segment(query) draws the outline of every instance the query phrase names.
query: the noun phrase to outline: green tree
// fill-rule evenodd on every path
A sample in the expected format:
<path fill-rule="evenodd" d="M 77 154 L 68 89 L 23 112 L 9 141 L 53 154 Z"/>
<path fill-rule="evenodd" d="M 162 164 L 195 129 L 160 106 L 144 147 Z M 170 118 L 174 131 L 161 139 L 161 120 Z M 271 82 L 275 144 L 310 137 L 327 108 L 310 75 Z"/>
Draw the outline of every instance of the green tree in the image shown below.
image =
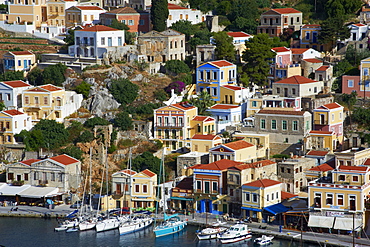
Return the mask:
<path fill-rule="evenodd" d="M 6 107 L 3 101 L 0 101 L 0 111 L 3 111 Z"/>
<path fill-rule="evenodd" d="M 165 68 L 166 70 L 171 72 L 175 74 L 186 73 L 190 73 L 190 69 L 184 61 L 178 60 L 167 60 L 165 64 Z"/>
<path fill-rule="evenodd" d="M 74 42 L 75 35 L 74 34 L 75 30 L 73 29 L 68 29 L 68 33 L 64 39 L 64 41 L 66 44 L 66 46 L 69 46 L 74 45 L 75 40 Z"/>
<path fill-rule="evenodd" d="M 73 89 L 77 92 L 77 93 L 82 94 L 85 99 L 87 99 L 88 98 L 91 86 L 91 85 L 84 81 L 83 81 L 78 85 Z"/>
<path fill-rule="evenodd" d="M 346 26 L 344 24 L 344 19 L 341 17 L 332 17 L 322 22 L 321 26 L 321 30 L 318 38 L 320 42 L 324 44 L 329 43 L 333 48 L 336 44 L 337 39 L 338 40 L 342 40 L 346 39 L 350 37 L 350 29 Z"/>
<path fill-rule="evenodd" d="M 198 114 L 201 115 L 209 115 L 209 112 L 206 111 L 208 108 L 215 104 L 215 102 L 210 95 L 206 90 L 203 90 L 198 96 L 197 98 L 192 98 L 190 101 L 190 103 L 198 108 Z"/>
<path fill-rule="evenodd" d="M 131 130 L 133 128 L 132 124 L 132 120 L 128 113 L 126 112 L 121 112 L 117 114 L 114 120 L 114 125 L 115 127 L 119 127 L 122 130 Z"/>
<path fill-rule="evenodd" d="M 43 74 L 42 72 L 42 77 L 45 84 L 52 84 L 58 86 L 62 86 L 62 85 L 65 80 L 65 75 L 64 75 L 67 68 L 68 67 L 63 64 L 59 63 L 55 65 L 50 65 L 44 69 Z"/>
<path fill-rule="evenodd" d="M 80 133 L 84 130 L 83 124 L 77 121 L 71 121 L 71 123 L 67 130 L 69 133 L 69 137 L 68 142 L 72 142 L 79 137 Z"/>
<path fill-rule="evenodd" d="M 271 61 L 275 54 L 271 51 L 272 45 L 272 41 L 267 34 L 258 34 L 245 43 L 246 49 L 243 54 L 243 60 L 245 61 L 245 65 L 243 68 L 244 73 L 246 73 L 252 83 L 261 86 L 267 85 L 267 76 L 269 75 L 270 65 Z"/>
<path fill-rule="evenodd" d="M 230 14 L 229 13 L 228 18 L 232 23 L 234 28 L 236 27 L 237 29 L 248 32 L 253 34 L 256 33 L 256 29 L 258 24 L 259 16 L 258 4 L 257 4 L 256 0 L 235 0 L 233 1 L 232 2 L 232 6 Z"/>
<path fill-rule="evenodd" d="M 77 142 L 83 143 L 90 142 L 94 140 L 94 135 L 91 131 L 87 130 L 83 131 L 81 135 L 80 135 L 75 139 L 75 143 L 79 143 Z"/>
<path fill-rule="evenodd" d="M 344 59 L 340 61 L 333 67 L 334 76 L 337 77 L 344 75 L 347 72 L 353 68 L 353 66 L 347 61 L 349 60 Z"/>
<path fill-rule="evenodd" d="M 166 92 L 165 93 L 164 89 L 158 89 L 153 93 L 155 98 L 156 99 L 160 101 L 164 101 L 167 100 L 168 96 Z"/>
<path fill-rule="evenodd" d="M 79 148 L 73 145 L 70 145 L 65 148 L 60 150 L 61 153 L 64 154 L 68 155 L 78 160 L 82 161 L 83 159 L 83 151 Z"/>
<path fill-rule="evenodd" d="M 230 61 L 235 61 L 235 58 L 236 52 L 234 48 L 233 42 L 233 38 L 229 36 L 228 36 L 226 32 L 215 32 L 217 33 L 213 33 L 213 37 L 215 46 L 216 46 L 215 53 L 217 58 L 220 59 L 224 59 Z"/>
<path fill-rule="evenodd" d="M 22 130 L 20 133 L 15 135 L 16 138 L 18 138 L 25 144 L 27 152 L 28 151 L 38 151 L 43 144 L 44 143 L 44 139 L 41 130 L 31 130 L 33 131 Z"/>
<path fill-rule="evenodd" d="M 158 175 L 159 175 L 160 169 L 161 160 L 153 155 L 153 154 L 147 151 L 146 151 L 132 160 L 132 169 L 138 172 L 148 169 L 157 174 Z"/>
<path fill-rule="evenodd" d="M 129 31 L 130 29 L 127 25 L 123 23 L 118 21 L 117 19 L 113 19 L 111 25 L 108 25 L 111 27 L 120 30 L 124 30 L 125 32 L 125 42 L 128 44 L 134 44 L 134 40 L 136 36 L 136 34 L 132 32 Z"/>
<path fill-rule="evenodd" d="M 231 13 L 232 5 L 230 1 L 225 0 L 220 2 L 219 3 L 217 6 L 216 11 L 217 15 L 221 15 L 225 16 L 230 14 Z"/>
<path fill-rule="evenodd" d="M 363 2 L 360 0 L 327 0 L 325 7 L 326 13 L 329 18 L 342 17 L 346 17 L 346 16 L 354 13 L 359 10 Z"/>
<path fill-rule="evenodd" d="M 24 78 L 23 71 L 8 71 L 2 74 L 0 74 L 0 80 L 2 81 L 6 81 L 23 80 Z"/>
<path fill-rule="evenodd" d="M 179 20 L 172 24 L 170 28 L 177 31 L 182 33 L 186 35 L 186 40 L 189 40 L 190 36 L 194 34 L 195 32 L 195 28 L 190 21 L 186 20 Z"/>
<path fill-rule="evenodd" d="M 153 26 L 153 30 L 160 32 L 166 30 L 166 24 L 168 17 L 169 13 L 168 8 L 168 1 L 166 0 L 152 0 L 151 13 L 150 18 L 151 16 L 151 21 Z"/>
<path fill-rule="evenodd" d="M 119 79 L 115 80 L 112 80 L 112 84 L 111 84 L 109 89 L 115 99 L 120 103 L 126 105 L 131 103 L 135 100 L 138 95 L 139 86 L 138 86 L 127 79 Z"/>
<path fill-rule="evenodd" d="M 97 125 L 109 125 L 110 123 L 110 122 L 102 118 L 98 117 L 93 117 L 95 118 L 91 118 L 86 121 L 85 120 L 84 126 L 88 128 L 93 128 Z"/>
<path fill-rule="evenodd" d="M 33 127 L 32 131 L 36 130 L 40 130 L 44 141 L 41 147 L 53 150 L 60 147 L 66 143 L 68 139 L 69 135 L 69 133 L 65 127 L 62 123 L 59 123 L 54 120 L 50 120 L 42 119 Z"/>
<path fill-rule="evenodd" d="M 41 85 L 43 84 L 43 80 L 42 71 L 40 68 L 36 67 L 30 71 L 27 75 L 28 80 L 31 84 L 36 85 Z"/>

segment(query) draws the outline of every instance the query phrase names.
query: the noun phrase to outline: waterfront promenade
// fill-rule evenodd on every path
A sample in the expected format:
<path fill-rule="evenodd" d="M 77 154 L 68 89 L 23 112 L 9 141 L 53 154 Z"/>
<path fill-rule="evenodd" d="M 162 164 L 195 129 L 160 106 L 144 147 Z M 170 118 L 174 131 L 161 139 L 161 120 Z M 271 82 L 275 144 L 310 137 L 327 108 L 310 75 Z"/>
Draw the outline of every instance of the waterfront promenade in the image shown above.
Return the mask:
<path fill-rule="evenodd" d="M 14 206 L 0 207 L 0 216 L 29 217 L 53 217 L 64 216 L 75 210 L 68 205 L 61 205 L 57 206 L 53 209 L 31 206 L 20 205 L 17 211 L 11 211 L 16 207 Z M 353 240 L 352 236 L 346 235 L 328 234 L 309 232 L 303 232 L 302 238 L 304 242 L 319 243 L 323 246 L 333 246 L 348 247 L 353 246 Z M 279 232 L 279 226 L 275 225 L 271 225 L 264 223 L 247 223 L 253 233 L 259 235 L 263 234 L 268 235 L 273 235 L 277 238 L 290 239 L 300 242 L 301 237 L 300 231 L 288 230 L 283 229 L 282 232 Z M 202 226 L 206 224 L 206 220 L 210 224 L 217 220 L 215 215 L 208 214 L 208 217 L 204 214 L 197 214 L 193 215 L 180 215 L 180 219 L 187 220 L 189 224 Z M 370 247 L 370 240 L 366 238 L 357 239 L 356 237 L 355 241 L 356 247 Z M 227 224 L 229 226 L 235 223 L 228 221 Z M 266 227 L 266 229 L 260 229 L 259 226 Z"/>

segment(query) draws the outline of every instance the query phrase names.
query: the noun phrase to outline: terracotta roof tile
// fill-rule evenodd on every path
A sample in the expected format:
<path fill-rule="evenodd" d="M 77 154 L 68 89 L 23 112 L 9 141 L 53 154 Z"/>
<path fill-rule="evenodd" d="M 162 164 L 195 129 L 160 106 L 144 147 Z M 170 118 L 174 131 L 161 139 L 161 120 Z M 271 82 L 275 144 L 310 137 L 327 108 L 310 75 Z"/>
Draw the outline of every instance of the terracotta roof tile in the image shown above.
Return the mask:
<path fill-rule="evenodd" d="M 212 134 L 204 135 L 197 134 L 195 135 L 190 139 L 208 140 L 217 140 L 222 138 L 216 135 L 210 135 Z"/>
<path fill-rule="evenodd" d="M 221 104 L 217 104 L 213 106 L 209 109 L 230 109 L 237 108 L 240 106 L 236 105 L 229 105 Z"/>
<path fill-rule="evenodd" d="M 198 121 L 207 122 L 211 121 L 215 121 L 215 119 L 211 117 L 207 116 L 196 116 L 191 120 Z"/>
<path fill-rule="evenodd" d="M 105 13 L 125 14 L 137 14 L 138 12 L 134 9 L 130 7 L 126 7 L 122 8 L 119 8 L 111 10 Z"/>
<path fill-rule="evenodd" d="M 11 110 L 9 110 L 3 111 L 3 112 L 13 116 L 26 114 L 24 113 L 14 109 Z"/>
<path fill-rule="evenodd" d="M 229 85 L 223 85 L 222 87 L 236 91 L 238 91 L 246 88 L 242 87 Z"/>
<path fill-rule="evenodd" d="M 297 13 L 303 13 L 293 8 L 279 8 L 277 9 L 271 9 L 274 11 L 280 14 L 284 14 Z"/>
<path fill-rule="evenodd" d="M 152 177 L 156 175 L 156 174 L 148 169 L 145 170 L 140 173 L 142 173 L 150 177 Z"/>
<path fill-rule="evenodd" d="M 298 75 L 295 76 L 292 76 L 288 78 L 275 82 L 272 83 L 276 84 L 274 83 L 285 84 L 302 84 L 318 82 L 311 79 Z"/>
<path fill-rule="evenodd" d="M 246 141 L 242 140 L 238 141 L 232 142 L 225 144 L 222 145 L 229 148 L 231 148 L 233 150 L 238 150 L 251 147 L 254 146 L 254 145 Z"/>
<path fill-rule="evenodd" d="M 241 170 L 253 168 L 257 168 L 262 167 L 273 164 L 276 164 L 276 162 L 269 160 L 261 160 L 263 161 L 259 161 L 251 163 L 247 163 L 235 166 L 236 169 Z"/>
<path fill-rule="evenodd" d="M 22 87 L 26 87 L 31 85 L 29 84 L 19 80 L 15 81 L 7 81 L 1 82 L 13 88 Z"/>
<path fill-rule="evenodd" d="M 288 192 L 282 191 L 281 192 L 281 200 L 286 200 L 292 198 L 297 197 L 299 196 Z"/>
<path fill-rule="evenodd" d="M 353 24 L 353 25 L 361 27 L 362 26 L 367 26 L 361 23 L 356 23 L 358 24 Z"/>
<path fill-rule="evenodd" d="M 312 130 L 308 133 L 313 134 L 318 134 L 327 135 L 331 135 L 334 133 L 331 131 L 324 131 Z"/>
<path fill-rule="evenodd" d="M 63 154 L 61 155 L 49 158 L 50 159 L 55 161 L 59 163 L 64 165 L 68 165 L 73 164 L 78 162 L 80 161 L 72 157 L 65 154 Z"/>
<path fill-rule="evenodd" d="M 340 165 L 338 170 L 341 171 L 360 171 L 365 172 L 369 170 L 369 167 L 365 166 L 348 166 Z"/>
<path fill-rule="evenodd" d="M 233 167 L 237 165 L 242 164 L 242 162 L 238 162 L 231 160 L 225 159 L 221 159 L 221 160 L 213 162 L 209 164 L 200 164 L 190 167 L 191 169 L 195 169 L 214 170 L 221 170 L 219 171 L 225 170 L 231 167 Z"/>
<path fill-rule="evenodd" d="M 314 168 L 309 169 L 309 171 L 318 171 L 322 172 L 334 170 L 334 168 L 332 168 L 329 164 L 325 163 L 323 164 L 322 164 L 318 166 L 312 167 Z"/>
<path fill-rule="evenodd" d="M 27 159 L 29 160 L 20 161 L 19 163 L 25 164 L 26 165 L 31 166 L 31 164 L 37 162 L 41 160 L 39 159 Z"/>
<path fill-rule="evenodd" d="M 11 51 L 12 54 L 17 55 L 34 55 L 32 52 L 28 51 Z"/>
<path fill-rule="evenodd" d="M 318 71 L 325 71 L 331 66 L 322 65 L 324 66 L 322 66 L 315 70 Z"/>
<path fill-rule="evenodd" d="M 305 111 L 294 111 L 282 110 L 266 109 L 261 109 L 255 114 L 269 114 L 274 115 L 272 114 L 279 115 L 302 115 L 302 117 L 305 113 Z"/>
<path fill-rule="evenodd" d="M 285 47 L 274 47 L 276 48 L 272 48 L 270 49 L 276 52 L 285 52 L 290 51 L 290 49 Z"/>
<path fill-rule="evenodd" d="M 179 102 L 181 103 L 173 104 L 171 106 L 179 108 L 183 110 L 188 110 L 196 108 L 196 107 L 187 102 Z"/>
<path fill-rule="evenodd" d="M 227 35 L 235 38 L 240 37 L 250 37 L 252 36 L 244 32 L 227 32 Z"/>
<path fill-rule="evenodd" d="M 129 175 L 133 175 L 137 174 L 137 172 L 129 169 L 126 169 L 122 170 L 116 173 L 124 173 Z"/>
<path fill-rule="evenodd" d="M 370 166 L 370 158 L 368 158 L 364 163 L 363 165 L 365 165 Z"/>
<path fill-rule="evenodd" d="M 101 25 L 95 25 L 97 26 L 93 26 L 85 28 L 81 30 L 77 30 L 80 31 L 96 32 L 111 31 L 120 31 L 122 30 L 115 29 L 107 26 Z"/>
<path fill-rule="evenodd" d="M 302 54 L 308 50 L 310 49 L 308 48 L 291 48 L 292 54 Z"/>
<path fill-rule="evenodd" d="M 344 107 L 339 104 L 335 102 L 332 103 L 330 103 L 319 107 L 319 108 L 323 108 L 321 107 L 328 109 L 334 109 Z"/>
<path fill-rule="evenodd" d="M 216 61 L 208 62 L 218 67 L 225 67 L 234 65 L 234 64 L 225 60 L 218 60 L 220 61 Z"/>
<path fill-rule="evenodd" d="M 259 179 L 261 180 L 257 180 L 249 183 L 244 184 L 244 186 L 256 187 L 263 188 L 269 187 L 274 185 L 281 184 L 281 182 L 269 179 Z"/>
<path fill-rule="evenodd" d="M 48 91 L 58 91 L 63 89 L 60 87 L 55 86 L 50 84 L 47 85 L 44 85 L 39 87 Z"/>
<path fill-rule="evenodd" d="M 189 9 L 185 7 L 184 7 L 174 4 L 168 3 L 168 9 Z"/>
<path fill-rule="evenodd" d="M 313 58 L 311 59 L 303 59 L 303 60 L 308 62 L 311 63 L 323 63 L 323 61 L 318 59 Z"/>
<path fill-rule="evenodd" d="M 322 25 L 316 24 L 307 24 L 302 27 L 304 28 L 315 27 L 319 27 Z"/>
<path fill-rule="evenodd" d="M 77 8 L 81 10 L 105 10 L 101 8 L 102 7 L 94 6 L 74 6 Z"/>
<path fill-rule="evenodd" d="M 324 156 L 328 154 L 330 152 L 328 151 L 312 150 L 310 151 L 305 155 L 320 156 Z"/>

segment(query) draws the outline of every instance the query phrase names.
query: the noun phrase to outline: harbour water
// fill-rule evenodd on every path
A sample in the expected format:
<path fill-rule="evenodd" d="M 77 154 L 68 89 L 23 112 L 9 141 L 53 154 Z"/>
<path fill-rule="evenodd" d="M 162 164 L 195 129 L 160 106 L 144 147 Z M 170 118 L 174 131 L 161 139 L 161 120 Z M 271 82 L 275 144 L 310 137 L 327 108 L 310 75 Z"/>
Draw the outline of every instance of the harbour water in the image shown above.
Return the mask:
<path fill-rule="evenodd" d="M 195 233 L 198 227 L 187 225 L 186 230 L 177 234 L 156 238 L 152 231 L 152 227 L 140 232 L 120 236 L 118 230 L 97 233 L 93 230 L 84 232 L 74 232 L 70 233 L 62 232 L 54 232 L 54 228 L 58 225 L 56 219 L 28 218 L 5 217 L 0 217 L 0 246 L 11 247 L 21 247 L 25 246 L 30 247 L 34 246 L 43 247 L 53 247 L 58 246 L 62 247 L 66 246 L 71 247 L 83 246 L 90 247 L 99 246 L 103 247 L 118 246 L 137 246 L 141 247 L 154 246 L 162 247 L 167 246 L 181 247 L 186 246 L 197 246 L 201 247 L 218 246 L 222 245 L 215 240 L 199 242 L 196 238 Z M 274 239 L 270 247 L 298 247 L 300 242 L 294 242 L 287 240 Z M 245 242 L 223 245 L 221 246 L 246 246 L 250 247 L 254 246 L 253 239 Z M 309 244 L 305 244 L 304 247 L 316 247 L 321 245 Z"/>

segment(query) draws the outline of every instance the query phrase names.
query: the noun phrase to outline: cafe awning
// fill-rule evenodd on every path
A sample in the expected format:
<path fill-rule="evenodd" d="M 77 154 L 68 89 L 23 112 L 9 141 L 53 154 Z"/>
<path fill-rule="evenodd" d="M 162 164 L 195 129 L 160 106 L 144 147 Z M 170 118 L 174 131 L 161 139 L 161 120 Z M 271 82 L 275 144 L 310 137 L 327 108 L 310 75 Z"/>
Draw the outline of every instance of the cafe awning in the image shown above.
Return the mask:
<path fill-rule="evenodd" d="M 178 197 L 170 197 L 171 200 L 178 200 L 189 201 L 193 201 L 193 198 Z"/>
<path fill-rule="evenodd" d="M 345 230 L 352 230 L 353 228 L 353 224 L 354 222 L 355 229 L 356 231 L 361 230 L 360 228 L 362 224 L 362 219 L 357 219 L 340 217 L 336 217 L 335 223 L 334 225 L 334 229 Z"/>
<path fill-rule="evenodd" d="M 241 207 L 241 209 L 253 211 L 262 212 L 262 210 L 257 208 L 243 207 Z"/>
<path fill-rule="evenodd" d="M 275 204 L 264 208 L 264 210 L 265 210 L 275 215 L 279 214 L 280 213 L 286 212 L 290 209 L 289 208 L 284 206 L 283 204 L 279 203 L 277 204 Z"/>
<path fill-rule="evenodd" d="M 329 228 L 331 228 L 333 227 L 334 219 L 335 217 L 318 216 L 312 215 L 309 218 L 308 226 L 311 227 Z"/>
<path fill-rule="evenodd" d="M 29 198 L 35 198 L 50 197 L 50 195 L 57 194 L 59 190 L 58 188 L 52 187 L 36 187 L 32 186 L 32 187 L 26 189 L 18 194 L 19 196 Z"/>

